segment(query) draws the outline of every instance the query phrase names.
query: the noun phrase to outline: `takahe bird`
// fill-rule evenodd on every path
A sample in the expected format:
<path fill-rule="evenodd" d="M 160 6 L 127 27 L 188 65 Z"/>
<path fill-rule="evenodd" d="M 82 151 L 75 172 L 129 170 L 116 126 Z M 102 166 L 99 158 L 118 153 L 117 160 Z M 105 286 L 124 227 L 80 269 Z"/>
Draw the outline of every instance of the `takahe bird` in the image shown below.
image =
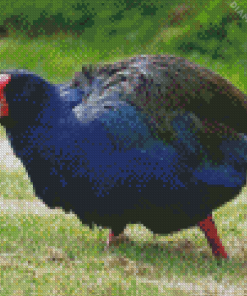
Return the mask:
<path fill-rule="evenodd" d="M 50 207 L 60 206 L 66 211 L 73 210 L 84 224 L 108 227 L 112 230 L 109 237 L 110 244 L 121 234 L 127 224 L 141 223 L 156 234 L 165 234 L 196 225 L 203 230 L 211 246 L 214 256 L 227 258 L 227 254 L 218 237 L 211 213 L 215 209 L 237 196 L 246 182 L 247 160 L 247 103 L 246 96 L 224 78 L 185 59 L 166 55 L 148 56 L 134 57 L 111 64 L 101 64 L 85 67 L 75 77 L 69 85 L 53 85 L 36 75 L 24 70 L 7 70 L 1 72 L 1 116 L 0 123 L 5 127 L 14 152 L 22 161 L 34 186 L 36 194 Z"/>

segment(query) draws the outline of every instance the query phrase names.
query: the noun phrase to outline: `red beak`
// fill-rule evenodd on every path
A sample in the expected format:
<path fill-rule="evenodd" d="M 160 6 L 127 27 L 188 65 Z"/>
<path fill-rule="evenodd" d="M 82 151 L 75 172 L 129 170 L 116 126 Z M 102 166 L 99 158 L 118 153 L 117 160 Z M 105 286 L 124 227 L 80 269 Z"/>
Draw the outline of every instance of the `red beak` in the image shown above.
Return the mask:
<path fill-rule="evenodd" d="M 8 116 L 9 112 L 8 107 L 8 105 L 5 98 L 4 94 L 4 90 L 5 86 L 9 83 L 11 79 L 11 75 L 5 74 L 0 74 L 0 117 L 7 116 Z"/>

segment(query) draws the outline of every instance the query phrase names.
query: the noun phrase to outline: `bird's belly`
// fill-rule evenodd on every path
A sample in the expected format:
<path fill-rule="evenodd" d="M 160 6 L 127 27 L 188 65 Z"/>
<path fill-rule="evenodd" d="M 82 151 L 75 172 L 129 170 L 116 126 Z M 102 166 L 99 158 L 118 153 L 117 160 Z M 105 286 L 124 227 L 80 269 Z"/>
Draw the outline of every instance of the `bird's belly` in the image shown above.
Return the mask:
<path fill-rule="evenodd" d="M 28 173 L 35 187 L 36 195 L 40 197 L 50 206 L 61 206 L 69 212 L 70 208 L 80 218 L 83 223 L 91 225 L 92 221 L 99 225 L 111 227 L 116 235 L 129 223 L 140 223 L 156 233 L 168 233 L 191 226 L 206 218 L 208 213 L 235 197 L 239 192 L 244 179 L 234 175 L 234 171 L 229 168 L 214 168 L 210 167 L 197 169 L 193 168 L 194 164 L 180 156 L 172 146 L 157 144 L 154 149 L 146 150 L 134 148 L 124 149 L 113 144 L 102 129 L 96 134 L 85 133 L 73 148 L 59 149 L 59 141 L 56 145 L 57 152 L 52 150 L 53 144 L 48 142 L 43 147 L 43 154 L 33 149 L 33 160 L 26 165 Z"/>

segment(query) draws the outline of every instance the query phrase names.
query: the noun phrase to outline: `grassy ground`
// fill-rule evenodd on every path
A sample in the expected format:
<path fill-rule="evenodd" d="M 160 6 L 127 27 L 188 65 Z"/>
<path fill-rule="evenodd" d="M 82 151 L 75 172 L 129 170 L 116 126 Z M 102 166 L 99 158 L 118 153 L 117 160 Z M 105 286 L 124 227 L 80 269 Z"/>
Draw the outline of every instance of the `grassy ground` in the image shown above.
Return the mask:
<path fill-rule="evenodd" d="M 247 289 L 247 188 L 245 187 L 240 195 L 213 213 L 218 230 L 230 259 L 218 262 L 212 255 L 203 233 L 196 227 L 166 236 L 158 236 L 155 241 L 151 232 L 141 225 L 127 225 L 126 232 L 133 241 L 130 245 L 123 245 L 103 251 L 109 233 L 108 229 L 101 230 L 96 227 L 92 230 L 81 224 L 74 214 L 66 214 L 60 210 L 51 210 L 39 204 L 33 188 L 23 167 L 8 148 L 4 129 L 0 127 L 0 209 L 1 213 L 0 218 L 0 295 L 108 295 L 164 295 L 168 296 L 203 295 L 215 296 L 228 295 L 245 295 L 243 291 Z M 220 28 L 224 13 L 229 6 L 226 1 L 208 1 L 208 6 L 197 10 L 190 9 L 192 17 L 182 18 L 181 24 L 171 26 L 166 22 L 161 24 L 155 35 L 144 42 L 138 39 L 144 29 L 135 25 L 133 13 L 129 18 L 132 25 L 125 39 L 119 35 L 104 42 L 103 29 L 90 32 L 96 39 L 90 42 L 86 38 L 90 33 L 78 38 L 60 33 L 50 37 L 44 36 L 30 40 L 22 37 L 17 33 L 11 33 L 8 38 L 2 39 L 0 49 L 0 69 L 15 68 L 29 69 L 54 83 L 62 83 L 72 78 L 75 71 L 80 71 L 82 64 L 110 61 L 135 54 L 164 53 L 186 56 L 190 59 L 216 71 L 232 81 L 235 85 L 246 92 L 246 52 L 244 23 L 242 19 L 242 27 L 233 22 L 228 24 L 226 38 L 217 43 L 215 37 L 207 37 L 207 30 L 214 32 L 210 23 L 215 21 L 213 28 Z M 189 43 L 193 43 L 195 50 L 186 51 Z M 175 6 L 170 8 L 170 14 L 179 11 Z M 216 54 L 225 58 L 213 59 Z M 144 25 L 147 30 L 149 20 Z"/>
<path fill-rule="evenodd" d="M 1 209 L 0 222 L 1 240 L 0 265 L 1 275 L 0 279 L 1 295 L 154 295 L 223 295 L 222 291 L 234 295 L 242 295 L 247 283 L 247 253 L 246 244 L 247 238 L 246 215 L 247 189 L 245 188 L 240 196 L 213 213 L 222 240 L 230 257 L 227 261 L 218 261 L 213 258 L 203 233 L 196 227 L 191 228 L 168 236 L 159 236 L 154 240 L 151 232 L 141 225 L 128 225 L 125 231 L 133 241 L 130 245 L 124 244 L 118 247 L 112 247 L 107 251 L 103 250 L 110 230 L 102 230 L 97 227 L 91 231 L 86 225 L 82 225 L 74 214 L 66 214 L 60 209 L 52 210 L 37 203 L 38 198 L 34 196 L 33 188 L 21 164 L 14 169 L 6 166 L 14 157 L 9 154 L 8 158 L 3 153 L 5 161 L 1 160 L 0 169 L 0 190 L 3 197 L 0 201 Z"/>

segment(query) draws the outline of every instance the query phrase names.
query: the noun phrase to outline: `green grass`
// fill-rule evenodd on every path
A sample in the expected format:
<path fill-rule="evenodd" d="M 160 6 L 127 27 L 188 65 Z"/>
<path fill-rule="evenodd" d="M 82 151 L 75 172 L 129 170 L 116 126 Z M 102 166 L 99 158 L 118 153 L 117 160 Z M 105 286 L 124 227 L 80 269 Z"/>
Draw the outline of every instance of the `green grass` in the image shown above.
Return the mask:
<path fill-rule="evenodd" d="M 247 282 L 247 270 L 244 264 L 247 253 L 245 242 L 247 238 L 246 227 L 244 227 L 246 208 L 246 187 L 243 194 L 214 213 L 215 220 L 220 234 L 231 259 L 218 261 L 213 257 L 202 232 L 196 227 L 168 236 L 158 236 L 157 241 L 153 239 L 151 232 L 141 225 L 128 225 L 125 231 L 130 237 L 132 241 L 131 245 L 123 244 L 118 247 L 111 247 L 109 251 L 103 251 L 109 230 L 96 227 L 92 231 L 86 225 L 82 225 L 74 214 L 66 214 L 58 210 L 54 215 L 48 208 L 44 214 L 13 214 L 10 210 L 6 210 L 5 214 L 0 216 L 1 251 L 0 256 L 1 275 L 0 280 L 1 288 L 5 295 L 14 295 L 21 292 L 23 296 L 30 291 L 36 295 L 78 295 L 150 295 L 150 291 L 154 295 L 191 295 L 186 287 L 173 286 L 176 281 L 180 283 L 193 283 L 201 286 L 202 291 L 210 293 L 214 290 L 214 295 L 221 295 L 219 285 L 225 280 L 236 288 Z M 24 182 L 25 174 L 16 177 L 19 183 Z M 13 184 L 13 190 L 17 185 Z M 231 218 L 229 223 L 229 214 Z"/>
<path fill-rule="evenodd" d="M 203 233 L 196 227 L 166 236 L 161 235 L 154 239 L 152 233 L 141 225 L 128 225 L 125 231 L 132 240 L 132 244 L 124 244 L 104 252 L 109 230 L 96 227 L 91 231 L 86 225 L 82 225 L 75 215 L 47 209 L 44 214 L 33 214 L 17 213 L 10 209 L 1 212 L 0 219 L 0 295 L 7 295 L 129 295 L 177 295 L 213 295 L 218 296 L 227 291 L 225 283 L 233 285 L 233 291 L 228 291 L 228 295 L 242 295 L 247 282 L 247 219 L 247 188 L 245 187 L 240 195 L 213 213 L 219 234 L 226 249 L 230 256 L 229 260 L 218 261 L 213 257 Z M 116 13 L 111 5 L 98 13 L 93 26 L 86 29 L 84 34 L 77 37 L 60 32 L 50 36 L 40 36 L 31 40 L 19 31 L 9 33 L 9 37 L 0 40 L 0 69 L 16 68 L 28 69 L 55 83 L 62 83 L 71 79 L 76 71 L 80 71 L 82 64 L 114 61 L 137 54 L 151 54 L 166 53 L 186 57 L 190 60 L 212 69 L 228 79 L 246 93 L 246 38 L 247 26 L 243 20 L 224 22 L 230 11 L 234 12 L 224 0 L 210 1 L 206 0 L 199 6 L 192 7 L 199 1 L 189 1 L 190 15 L 181 15 L 181 22 L 172 24 L 179 0 L 161 10 L 153 16 L 139 16 L 137 7 L 125 12 L 121 20 L 115 20 L 114 25 L 109 21 L 110 9 Z M 1 196 L 6 204 L 19 200 L 22 204 L 27 200 L 35 203 L 38 198 L 23 166 L 11 170 L 0 161 L 0 188 Z M 247 14 L 247 3 L 243 0 L 239 5 Z M 5 130 L 0 126 L 0 139 L 6 139 Z M 112 33 L 113 25 L 116 33 Z M 224 35 L 218 35 L 223 30 Z M 20 4 L 18 10 L 23 9 Z"/>

